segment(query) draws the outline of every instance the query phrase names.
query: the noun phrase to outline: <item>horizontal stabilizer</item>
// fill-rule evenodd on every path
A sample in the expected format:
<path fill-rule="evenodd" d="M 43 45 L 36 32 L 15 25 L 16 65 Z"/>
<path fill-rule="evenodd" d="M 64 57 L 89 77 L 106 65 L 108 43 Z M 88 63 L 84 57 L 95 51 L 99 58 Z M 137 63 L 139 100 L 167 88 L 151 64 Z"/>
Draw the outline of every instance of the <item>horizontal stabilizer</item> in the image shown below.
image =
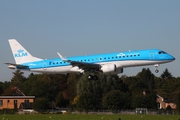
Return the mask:
<path fill-rule="evenodd" d="M 29 66 L 22 65 L 11 63 L 4 63 L 8 65 L 8 68 L 13 69 L 28 69 L 29 71 Z"/>

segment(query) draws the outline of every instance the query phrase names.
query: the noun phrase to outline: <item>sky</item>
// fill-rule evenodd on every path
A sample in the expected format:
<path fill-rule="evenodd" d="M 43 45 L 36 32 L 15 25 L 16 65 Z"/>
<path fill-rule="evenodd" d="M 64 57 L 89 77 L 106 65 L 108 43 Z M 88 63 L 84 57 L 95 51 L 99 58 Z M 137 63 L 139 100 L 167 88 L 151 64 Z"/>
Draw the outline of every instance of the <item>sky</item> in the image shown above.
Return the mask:
<path fill-rule="evenodd" d="M 179 53 L 180 49 L 180 1 L 178 0 L 14 0 L 0 0 L 0 77 L 0 81 L 10 81 L 13 75 L 14 70 L 11 70 L 3 63 L 8 62 L 15 63 L 11 50 L 9 46 L 8 39 L 16 39 L 34 56 L 41 58 L 54 58 L 58 57 L 57 52 L 59 52 L 64 56 L 70 56 L 94 54 L 116 52 L 120 52 L 129 50 L 146 49 L 157 48 L 165 51 L 174 56 L 176 60 L 170 63 L 160 65 L 159 68 L 160 72 L 157 74 L 153 71 L 155 70 L 154 66 L 148 66 L 129 68 L 125 68 L 122 75 L 133 76 L 142 70 L 142 68 L 149 68 L 155 76 L 160 76 L 167 67 L 174 77 L 180 77 L 179 67 L 180 63 L 180 57 Z M 25 72 L 27 77 L 31 72 Z"/>

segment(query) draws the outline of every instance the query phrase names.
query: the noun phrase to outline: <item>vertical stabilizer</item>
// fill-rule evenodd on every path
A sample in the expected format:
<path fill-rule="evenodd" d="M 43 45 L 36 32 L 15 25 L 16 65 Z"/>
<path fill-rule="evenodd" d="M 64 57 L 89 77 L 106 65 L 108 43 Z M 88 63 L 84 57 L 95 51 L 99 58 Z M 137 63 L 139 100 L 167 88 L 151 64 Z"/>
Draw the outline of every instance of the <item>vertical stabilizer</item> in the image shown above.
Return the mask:
<path fill-rule="evenodd" d="M 14 58 L 17 65 L 18 64 L 29 62 L 41 60 L 40 58 L 33 57 L 19 42 L 17 40 L 13 39 L 9 39 L 9 42 L 13 55 Z"/>

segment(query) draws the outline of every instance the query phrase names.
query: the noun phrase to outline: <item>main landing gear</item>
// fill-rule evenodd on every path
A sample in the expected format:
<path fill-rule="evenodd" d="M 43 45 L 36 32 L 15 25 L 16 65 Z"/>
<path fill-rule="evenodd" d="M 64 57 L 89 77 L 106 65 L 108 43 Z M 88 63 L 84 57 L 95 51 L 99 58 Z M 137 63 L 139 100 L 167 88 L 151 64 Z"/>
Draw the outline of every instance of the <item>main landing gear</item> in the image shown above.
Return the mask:
<path fill-rule="evenodd" d="M 94 75 L 88 75 L 88 79 L 91 80 L 98 80 L 98 76 Z"/>
<path fill-rule="evenodd" d="M 159 72 L 158 68 L 159 64 L 155 64 L 154 66 L 155 68 L 155 72 L 158 73 Z"/>

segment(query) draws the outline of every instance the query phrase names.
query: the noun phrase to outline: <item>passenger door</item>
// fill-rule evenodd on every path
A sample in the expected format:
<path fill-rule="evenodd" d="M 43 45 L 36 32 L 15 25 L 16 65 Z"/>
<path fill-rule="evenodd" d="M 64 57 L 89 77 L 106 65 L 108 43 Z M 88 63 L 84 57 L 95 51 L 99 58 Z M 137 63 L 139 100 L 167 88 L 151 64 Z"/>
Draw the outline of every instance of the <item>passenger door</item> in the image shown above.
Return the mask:
<path fill-rule="evenodd" d="M 151 60 L 155 59 L 154 58 L 154 52 L 150 52 L 149 55 Z"/>

